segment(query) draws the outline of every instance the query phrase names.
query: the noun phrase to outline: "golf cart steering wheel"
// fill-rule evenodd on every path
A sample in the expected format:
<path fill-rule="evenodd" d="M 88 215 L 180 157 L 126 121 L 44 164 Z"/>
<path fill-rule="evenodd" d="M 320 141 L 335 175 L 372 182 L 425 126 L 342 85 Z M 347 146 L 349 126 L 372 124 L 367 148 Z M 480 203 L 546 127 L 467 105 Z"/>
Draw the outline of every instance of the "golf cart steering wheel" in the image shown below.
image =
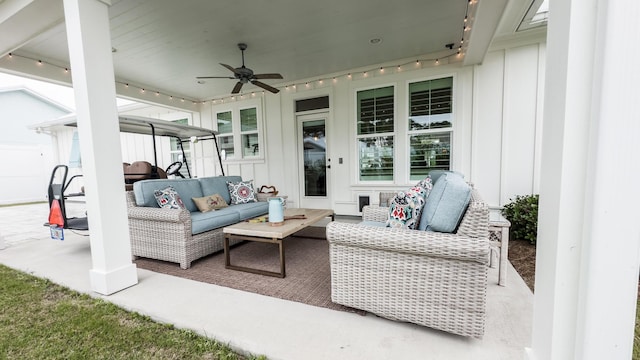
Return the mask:
<path fill-rule="evenodd" d="M 184 177 L 179 171 L 182 166 L 182 162 L 178 161 L 176 161 L 169 165 L 166 170 L 167 175 L 177 175 L 182 178 L 184 178 Z"/>

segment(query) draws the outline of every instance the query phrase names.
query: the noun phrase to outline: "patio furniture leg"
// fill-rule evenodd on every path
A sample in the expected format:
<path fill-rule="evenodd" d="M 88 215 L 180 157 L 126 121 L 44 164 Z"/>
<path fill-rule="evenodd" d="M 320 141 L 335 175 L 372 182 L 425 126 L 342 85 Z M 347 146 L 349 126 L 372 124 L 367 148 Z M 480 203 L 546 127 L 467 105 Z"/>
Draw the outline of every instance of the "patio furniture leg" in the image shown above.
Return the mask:
<path fill-rule="evenodd" d="M 245 236 L 239 236 L 228 234 L 226 234 L 224 240 L 225 268 L 234 270 L 241 271 L 263 275 L 283 278 L 286 276 L 285 265 L 285 258 L 284 243 L 281 239 L 273 238 L 264 238 Z M 241 266 L 231 264 L 230 257 L 229 239 L 232 237 L 236 239 L 278 244 L 279 248 L 280 264 L 280 272 L 275 272 Z"/>
<path fill-rule="evenodd" d="M 506 271 L 508 258 L 509 228 L 507 227 L 502 227 L 501 241 L 500 252 L 500 256 L 499 273 L 498 284 L 501 286 L 505 286 L 506 282 Z"/>

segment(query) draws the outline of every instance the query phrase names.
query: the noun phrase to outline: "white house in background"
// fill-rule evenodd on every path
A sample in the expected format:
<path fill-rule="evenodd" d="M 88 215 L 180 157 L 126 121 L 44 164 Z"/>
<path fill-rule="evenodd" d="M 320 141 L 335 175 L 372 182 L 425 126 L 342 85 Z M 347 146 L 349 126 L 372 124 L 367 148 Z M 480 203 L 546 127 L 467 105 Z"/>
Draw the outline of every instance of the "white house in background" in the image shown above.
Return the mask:
<path fill-rule="evenodd" d="M 54 119 L 72 112 L 73 110 L 25 87 L 0 88 L 0 114 L 2 129 L 0 133 L 0 158 L 3 162 L 4 171 L 0 175 L 0 204 L 11 204 L 46 200 L 48 178 L 52 163 L 52 137 L 44 133 L 31 130 L 29 126 L 48 120 Z"/>

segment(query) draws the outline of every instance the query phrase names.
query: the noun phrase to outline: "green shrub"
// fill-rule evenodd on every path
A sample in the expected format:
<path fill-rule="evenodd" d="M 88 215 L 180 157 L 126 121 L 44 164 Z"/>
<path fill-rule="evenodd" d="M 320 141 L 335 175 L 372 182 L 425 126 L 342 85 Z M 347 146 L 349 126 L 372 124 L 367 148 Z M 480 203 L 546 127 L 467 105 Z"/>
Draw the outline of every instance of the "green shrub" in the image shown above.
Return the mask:
<path fill-rule="evenodd" d="M 539 195 L 516 196 L 515 200 L 511 198 L 509 203 L 504 206 L 502 213 L 511 223 L 510 231 L 513 238 L 518 239 L 523 239 L 527 240 L 535 246 L 537 238 L 538 208 Z"/>

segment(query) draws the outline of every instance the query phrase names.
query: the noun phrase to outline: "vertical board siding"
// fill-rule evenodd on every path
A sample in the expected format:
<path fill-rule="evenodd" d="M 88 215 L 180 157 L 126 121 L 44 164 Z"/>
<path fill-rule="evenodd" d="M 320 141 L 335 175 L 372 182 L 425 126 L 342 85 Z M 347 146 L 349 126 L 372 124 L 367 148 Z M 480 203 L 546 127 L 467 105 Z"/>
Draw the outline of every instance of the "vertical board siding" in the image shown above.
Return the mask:
<path fill-rule="evenodd" d="M 501 173 L 503 110 L 504 57 L 504 51 L 497 51 L 488 54 L 482 65 L 476 67 L 475 75 L 474 118 L 473 129 L 472 170 L 470 177 L 478 189 L 481 189 L 483 198 L 492 206 L 500 205 Z"/>
<path fill-rule="evenodd" d="M 505 181 L 501 189 L 501 204 L 504 204 L 517 195 L 531 194 L 533 191 L 534 173 L 537 99 L 538 95 L 538 45 L 513 48 L 506 51 L 505 56 L 505 74 L 503 136 L 503 162 L 502 169 Z"/>

